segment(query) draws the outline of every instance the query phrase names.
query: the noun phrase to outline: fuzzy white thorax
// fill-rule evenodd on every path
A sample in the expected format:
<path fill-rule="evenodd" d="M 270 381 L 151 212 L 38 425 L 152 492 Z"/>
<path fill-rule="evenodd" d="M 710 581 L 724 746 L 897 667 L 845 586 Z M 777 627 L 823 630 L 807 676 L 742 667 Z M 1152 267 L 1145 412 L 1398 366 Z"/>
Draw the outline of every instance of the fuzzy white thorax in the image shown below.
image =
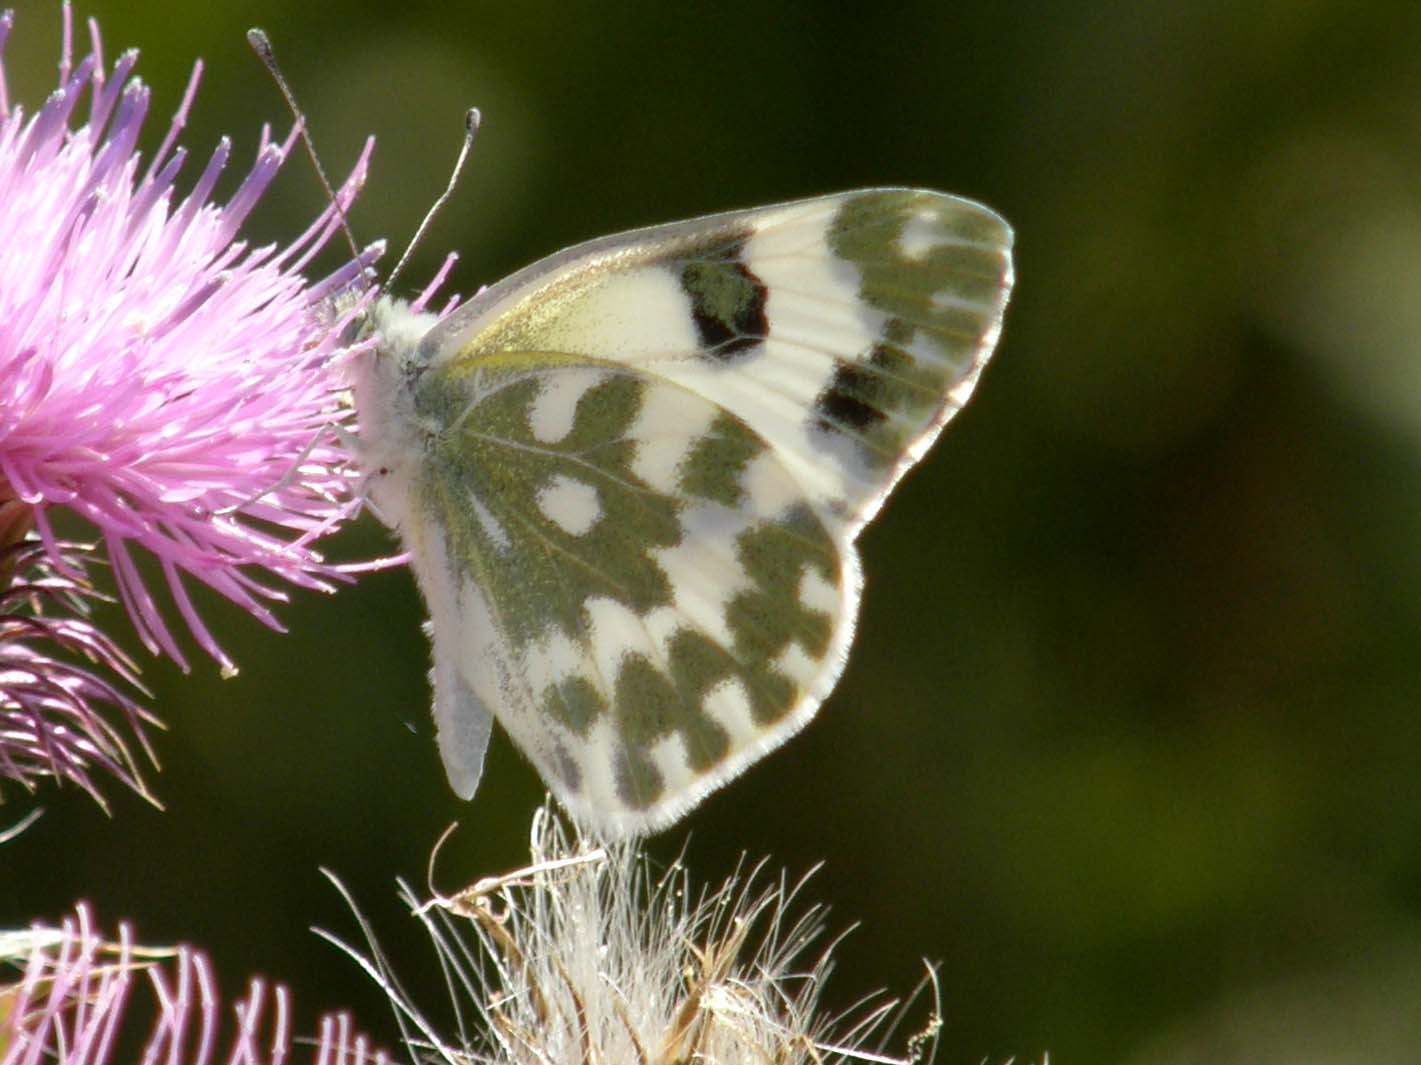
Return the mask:
<path fill-rule="evenodd" d="M 414 409 L 412 386 L 422 362 L 421 342 L 438 320 L 437 315 L 412 310 L 406 302 L 382 296 L 371 305 L 362 328 L 378 339 L 354 364 L 352 386 L 358 417 L 358 447 L 367 490 L 382 518 L 393 527 L 406 532 L 412 459 L 420 454 L 424 444 Z"/>

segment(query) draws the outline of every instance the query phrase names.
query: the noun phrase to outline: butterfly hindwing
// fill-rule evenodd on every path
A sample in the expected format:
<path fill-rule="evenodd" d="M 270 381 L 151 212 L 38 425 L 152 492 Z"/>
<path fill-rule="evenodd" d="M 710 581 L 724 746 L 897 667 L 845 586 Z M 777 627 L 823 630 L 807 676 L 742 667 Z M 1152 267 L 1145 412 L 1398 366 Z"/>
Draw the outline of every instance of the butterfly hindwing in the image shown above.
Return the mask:
<path fill-rule="evenodd" d="M 997 338 L 1011 280 L 1010 229 L 986 207 L 940 193 L 882 188 L 709 217 L 596 240 L 540 261 L 473 298 L 413 342 L 413 325 L 383 322 L 375 373 L 356 386 L 366 458 L 384 474 L 374 496 L 403 532 L 432 613 L 441 749 L 457 790 L 472 791 L 482 754 L 484 707 L 494 713 L 568 808 L 604 830 L 639 831 L 668 823 L 807 722 L 838 678 L 856 615 L 860 581 L 853 538 L 966 398 Z"/>
<path fill-rule="evenodd" d="M 495 706 L 503 724 L 567 808 L 596 823 L 624 829 L 665 822 L 803 724 L 838 675 L 859 588 L 853 559 L 767 443 L 737 417 L 679 385 L 617 364 L 552 353 L 510 353 L 454 362 L 423 393 L 450 428 L 435 437 L 413 489 L 412 505 L 434 531 L 435 599 L 454 593 L 442 611 L 456 619 L 451 642 L 435 607 L 436 678 L 454 667 L 481 704 Z M 466 764 L 461 736 L 478 728 L 438 711 L 445 764 Z"/>

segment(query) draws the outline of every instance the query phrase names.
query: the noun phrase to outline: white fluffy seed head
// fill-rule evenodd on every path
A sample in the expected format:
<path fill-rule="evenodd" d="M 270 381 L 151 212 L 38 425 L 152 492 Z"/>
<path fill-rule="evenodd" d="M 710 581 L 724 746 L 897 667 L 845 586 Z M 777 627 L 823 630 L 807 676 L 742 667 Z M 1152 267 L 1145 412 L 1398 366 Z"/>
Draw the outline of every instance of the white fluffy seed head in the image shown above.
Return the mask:
<path fill-rule="evenodd" d="M 362 962 L 379 976 L 400 1015 L 418 1031 L 407 1034 L 412 1048 L 426 1058 L 431 1049 L 448 1065 L 746 1065 L 830 1065 L 858 1060 L 897 1065 L 930 1060 L 936 1044 L 936 1009 L 925 1031 L 908 1040 L 906 1055 L 890 1056 L 883 1048 L 906 1008 L 875 993 L 848 1014 L 827 1017 L 818 1005 L 835 941 L 825 942 L 824 910 L 817 906 L 800 907 L 797 898 L 804 883 L 766 877 L 764 863 L 742 870 L 716 889 L 694 890 L 680 862 L 658 876 L 630 842 L 594 850 L 545 807 L 534 820 L 530 867 L 475 884 L 458 895 L 421 904 L 408 895 L 440 954 L 458 1016 L 477 1019 L 453 1039 L 439 1036 L 402 995 L 380 959 Z"/>

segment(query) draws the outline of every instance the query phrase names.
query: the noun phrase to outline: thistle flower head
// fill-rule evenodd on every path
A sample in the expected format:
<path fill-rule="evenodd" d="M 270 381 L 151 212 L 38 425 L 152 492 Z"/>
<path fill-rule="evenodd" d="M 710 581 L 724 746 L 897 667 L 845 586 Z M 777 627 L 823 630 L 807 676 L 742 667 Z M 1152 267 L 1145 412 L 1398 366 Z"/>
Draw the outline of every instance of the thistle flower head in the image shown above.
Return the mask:
<path fill-rule="evenodd" d="M 32 115 L 7 99 L 0 64 L 0 498 L 22 502 L 56 570 L 66 566 L 51 514 L 63 507 L 96 528 L 112 567 L 119 594 L 145 645 L 182 663 L 183 654 L 138 569 L 135 548 L 154 556 L 177 611 L 203 649 L 231 667 L 192 604 L 185 581 L 197 580 L 278 628 L 267 604 L 282 595 L 264 579 L 324 588 L 335 574 L 311 543 L 352 509 L 354 476 L 331 429 L 349 413 L 341 399 L 342 325 L 329 310 L 331 296 L 357 282 L 365 263 L 355 260 L 315 286 L 299 273 L 336 229 L 340 211 L 333 205 L 290 246 L 249 248 L 236 233 L 276 174 L 291 143 L 275 144 L 264 134 L 254 164 L 226 204 L 210 199 L 232 149 L 222 140 L 184 196 L 176 186 L 187 152 L 175 145 L 195 93 L 200 64 L 159 148 L 144 166 L 136 148 L 150 100 L 149 89 L 132 75 L 137 55 L 129 50 L 106 69 L 96 24 L 89 22 L 90 51 L 72 62 L 72 20 L 66 6 L 59 86 Z M 347 206 L 363 175 L 364 157 L 337 200 Z M 0 14 L 0 50 L 8 37 L 13 16 Z"/>
<path fill-rule="evenodd" d="M 0 1065 L 104 1065 L 116 1059 L 120 1039 L 124 1048 L 121 1059 L 174 1065 L 209 1065 L 214 1060 L 251 1065 L 286 1065 L 293 1053 L 289 998 L 284 988 L 253 979 L 233 1010 L 235 1028 L 223 1036 L 223 1009 L 209 961 L 187 947 L 149 951 L 133 945 L 128 928 L 121 928 L 116 942 L 97 934 L 89 911 L 82 905 L 57 928 L 39 925 L 21 932 L 0 932 Z M 389 1059 L 354 1031 L 349 1017 L 338 1014 L 322 1018 L 310 1059 L 314 1065 L 388 1065 Z M 147 1024 L 156 1013 L 140 1054 L 128 1057 L 137 1034 L 129 1030 L 136 1024 Z"/>
<path fill-rule="evenodd" d="M 824 944 L 824 910 L 815 906 L 791 917 L 801 882 L 762 882 L 758 868 L 711 891 L 695 892 L 681 864 L 655 877 L 631 841 L 598 850 L 575 838 L 547 807 L 534 820 L 531 867 L 477 884 L 459 895 L 415 907 L 433 941 L 450 988 L 460 1030 L 453 1041 L 440 1036 L 412 1004 L 375 950 L 374 961 L 354 955 L 381 981 L 407 1028 L 411 1048 L 427 1048 L 448 1065 L 746 1065 L 821 1065 L 864 1060 L 897 1065 L 929 1058 L 936 1041 L 936 1016 L 899 1058 L 883 1053 L 882 1044 L 902 1017 L 901 1004 L 872 996 L 846 1015 L 829 1017 L 820 1009 L 819 994 L 830 972 L 833 941 Z"/>

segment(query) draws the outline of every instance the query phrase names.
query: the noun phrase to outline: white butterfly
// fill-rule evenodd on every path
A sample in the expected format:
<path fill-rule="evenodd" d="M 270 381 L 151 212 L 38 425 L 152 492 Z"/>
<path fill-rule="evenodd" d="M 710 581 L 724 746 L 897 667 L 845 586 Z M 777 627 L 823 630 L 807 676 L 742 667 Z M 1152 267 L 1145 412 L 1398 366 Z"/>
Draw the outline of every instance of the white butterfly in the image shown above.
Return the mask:
<path fill-rule="evenodd" d="M 442 321 L 382 299 L 369 314 L 379 342 L 358 366 L 355 387 L 361 447 L 376 506 L 402 535 L 431 614 L 435 718 L 442 757 L 455 792 L 470 798 L 477 787 L 493 718 L 500 720 L 561 802 L 585 824 L 613 835 L 665 827 L 806 724 L 838 680 L 852 635 L 862 583 L 854 537 L 967 398 L 998 336 L 1012 278 L 1010 228 L 995 213 L 970 201 L 925 190 L 871 189 L 697 219 L 594 240 L 539 261 L 479 294 Z"/>

